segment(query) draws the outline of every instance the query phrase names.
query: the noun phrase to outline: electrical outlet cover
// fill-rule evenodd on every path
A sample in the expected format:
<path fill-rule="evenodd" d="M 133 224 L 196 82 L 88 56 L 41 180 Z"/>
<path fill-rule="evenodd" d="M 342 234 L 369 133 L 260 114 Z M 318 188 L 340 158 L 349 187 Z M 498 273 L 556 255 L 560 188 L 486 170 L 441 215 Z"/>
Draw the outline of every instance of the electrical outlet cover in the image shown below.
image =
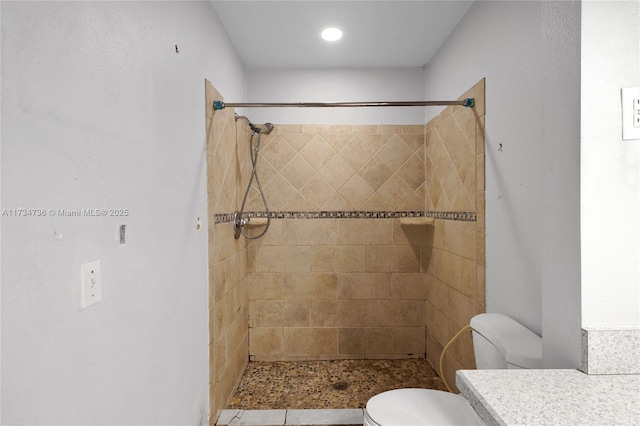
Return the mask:
<path fill-rule="evenodd" d="M 621 88 L 622 106 L 622 140 L 640 140 L 640 128 L 636 125 L 638 117 L 638 109 L 637 100 L 640 99 L 640 87 L 636 87 L 632 88 Z"/>
<path fill-rule="evenodd" d="M 84 309 L 89 306 L 96 303 L 101 300 L 101 268 L 100 260 L 89 262 L 81 265 L 81 309 Z"/>

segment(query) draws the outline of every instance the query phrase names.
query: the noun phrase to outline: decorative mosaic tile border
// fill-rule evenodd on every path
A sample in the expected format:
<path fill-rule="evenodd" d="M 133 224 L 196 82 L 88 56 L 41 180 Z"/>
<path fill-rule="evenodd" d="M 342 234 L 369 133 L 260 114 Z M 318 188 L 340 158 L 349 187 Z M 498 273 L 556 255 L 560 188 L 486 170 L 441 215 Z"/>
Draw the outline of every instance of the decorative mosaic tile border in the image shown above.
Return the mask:
<path fill-rule="evenodd" d="M 310 212 L 298 211 L 273 211 L 268 215 L 273 219 L 338 219 L 342 218 L 355 219 L 384 219 L 414 217 L 432 217 L 436 219 L 472 222 L 476 221 L 477 214 L 473 211 L 314 211 Z M 218 224 L 231 222 L 233 219 L 233 213 L 214 214 L 214 223 Z M 243 216 L 253 218 L 267 218 L 267 212 L 246 212 Z"/>

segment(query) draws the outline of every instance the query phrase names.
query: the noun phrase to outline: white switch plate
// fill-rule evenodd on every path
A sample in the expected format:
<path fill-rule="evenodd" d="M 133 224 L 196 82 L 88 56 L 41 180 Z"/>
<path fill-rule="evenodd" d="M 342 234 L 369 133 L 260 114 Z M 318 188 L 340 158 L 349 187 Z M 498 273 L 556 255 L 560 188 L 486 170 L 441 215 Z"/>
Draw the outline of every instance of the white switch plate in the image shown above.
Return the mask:
<path fill-rule="evenodd" d="M 101 283 L 102 285 L 101 277 L 100 260 L 89 262 L 81 265 L 81 310 L 101 300 Z"/>
<path fill-rule="evenodd" d="M 623 131 L 622 140 L 640 140 L 640 87 L 633 88 L 621 88 L 622 98 L 622 129 Z"/>

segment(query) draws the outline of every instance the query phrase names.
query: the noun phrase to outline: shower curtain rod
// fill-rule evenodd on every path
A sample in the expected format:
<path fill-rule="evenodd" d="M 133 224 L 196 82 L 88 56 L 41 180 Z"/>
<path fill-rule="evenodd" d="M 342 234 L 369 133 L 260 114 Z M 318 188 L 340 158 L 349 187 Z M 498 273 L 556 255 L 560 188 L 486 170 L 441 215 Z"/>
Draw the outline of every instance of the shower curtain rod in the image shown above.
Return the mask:
<path fill-rule="evenodd" d="M 462 100 L 448 101 L 408 101 L 372 102 L 349 102 L 319 103 L 315 102 L 309 103 L 226 103 L 222 101 L 215 100 L 213 104 L 214 110 L 221 110 L 227 107 L 308 107 L 312 108 L 327 107 L 385 107 L 422 106 L 440 106 L 457 105 L 470 108 L 474 106 L 474 98 L 467 98 Z"/>

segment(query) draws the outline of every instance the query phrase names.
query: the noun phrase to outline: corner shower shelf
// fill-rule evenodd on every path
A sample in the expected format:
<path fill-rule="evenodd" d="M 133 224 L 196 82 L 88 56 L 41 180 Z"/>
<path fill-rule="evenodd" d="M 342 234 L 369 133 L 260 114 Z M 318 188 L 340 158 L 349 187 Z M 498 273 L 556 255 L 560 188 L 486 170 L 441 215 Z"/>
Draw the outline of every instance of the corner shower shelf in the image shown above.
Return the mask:
<path fill-rule="evenodd" d="M 409 218 L 401 218 L 400 221 L 401 226 L 433 226 L 436 218 L 430 217 L 411 217 Z"/>

